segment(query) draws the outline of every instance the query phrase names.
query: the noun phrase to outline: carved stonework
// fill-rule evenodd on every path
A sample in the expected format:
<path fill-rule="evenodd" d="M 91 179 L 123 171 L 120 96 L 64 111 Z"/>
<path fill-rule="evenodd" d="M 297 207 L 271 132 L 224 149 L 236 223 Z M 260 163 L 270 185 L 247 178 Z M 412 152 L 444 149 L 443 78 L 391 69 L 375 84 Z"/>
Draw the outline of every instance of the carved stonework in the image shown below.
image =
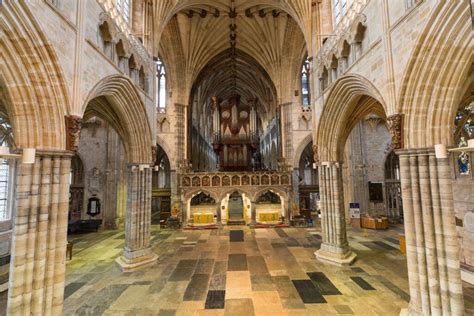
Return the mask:
<path fill-rule="evenodd" d="M 232 185 L 234 185 L 239 186 L 240 184 L 240 177 L 236 175 L 232 177 Z"/>
<path fill-rule="evenodd" d="M 67 132 L 66 145 L 66 149 L 72 151 L 77 151 L 79 144 L 80 134 L 82 126 L 83 121 L 81 117 L 72 115 L 66 115 L 65 118 Z"/>
<path fill-rule="evenodd" d="M 404 115 L 402 114 L 397 114 L 390 116 L 387 118 L 387 122 L 391 136 L 392 140 L 392 148 L 395 149 L 402 149 L 403 147 L 403 121 Z"/>
<path fill-rule="evenodd" d="M 251 179 L 252 186 L 253 185 L 260 185 L 259 177 L 257 175 L 253 175 Z"/>
<path fill-rule="evenodd" d="M 189 177 L 183 177 L 182 184 L 184 186 L 190 186 L 191 182 L 191 181 Z"/>
<path fill-rule="evenodd" d="M 213 176 L 212 179 L 212 186 L 220 186 L 220 177 L 218 176 Z"/>
<path fill-rule="evenodd" d="M 152 156 L 152 161 L 156 161 L 157 157 L 157 146 L 151 146 Z"/>
<path fill-rule="evenodd" d="M 275 174 L 271 176 L 271 184 L 274 185 L 279 185 L 279 176 Z"/>
<path fill-rule="evenodd" d="M 317 144 L 313 144 L 312 148 L 313 152 L 313 157 L 314 161 L 318 166 L 320 162 L 319 159 L 318 146 Z"/>
<path fill-rule="evenodd" d="M 377 127 L 382 121 L 382 119 L 380 117 L 376 116 L 369 116 L 365 118 L 365 121 L 369 124 L 372 129 L 372 131 L 376 131 Z"/>
<path fill-rule="evenodd" d="M 224 176 L 222 179 L 222 185 L 225 186 L 229 186 L 230 184 L 230 178 L 228 176 Z"/>
<path fill-rule="evenodd" d="M 192 178 L 192 184 L 193 188 L 195 186 L 200 186 L 201 184 L 201 179 L 198 177 L 196 176 Z"/>

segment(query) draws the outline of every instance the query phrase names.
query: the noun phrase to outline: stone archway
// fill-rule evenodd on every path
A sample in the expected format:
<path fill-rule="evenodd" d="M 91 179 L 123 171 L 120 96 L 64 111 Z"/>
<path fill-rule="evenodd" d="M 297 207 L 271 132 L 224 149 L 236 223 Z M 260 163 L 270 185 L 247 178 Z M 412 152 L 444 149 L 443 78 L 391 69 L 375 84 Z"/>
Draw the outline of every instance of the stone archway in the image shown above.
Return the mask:
<path fill-rule="evenodd" d="M 153 160 L 152 153 L 153 141 L 149 120 L 145 107 L 134 84 L 127 78 L 116 74 L 103 79 L 97 83 L 90 93 L 84 106 L 84 119 L 86 120 L 96 116 L 104 120 L 113 127 L 119 136 L 123 144 L 125 152 L 126 168 L 125 172 L 126 200 L 125 229 L 125 245 L 123 255 L 116 260 L 123 271 L 131 271 L 156 263 L 157 255 L 152 252 L 150 245 L 151 208 L 152 194 L 152 170 L 150 166 Z"/>
<path fill-rule="evenodd" d="M 69 180 L 71 153 L 66 151 L 66 138 L 65 115 L 71 112 L 71 103 L 65 78 L 58 59 L 52 45 L 47 39 L 26 3 L 14 1 L 2 4 L 2 36 L 0 40 L 0 86 L 2 98 L 1 103 L 5 105 L 13 129 L 15 144 L 18 149 L 31 147 L 36 149 L 36 158 L 33 165 L 19 164 L 16 173 L 16 185 L 15 208 L 12 241 L 7 314 L 61 314 L 63 306 L 64 278 L 65 261 L 66 243 L 66 225 L 67 221 Z"/>
<path fill-rule="evenodd" d="M 113 126 L 122 139 L 125 149 L 128 163 L 143 164 L 149 164 L 153 161 L 152 156 L 153 137 L 149 119 L 144 105 L 135 86 L 128 77 L 117 75 L 113 75 L 105 78 L 95 85 L 89 94 L 84 106 L 83 111 L 84 120 L 97 115 Z"/>
<path fill-rule="evenodd" d="M 321 205 L 321 221 L 323 240 L 321 247 L 315 254 L 319 260 L 340 264 L 351 264 L 355 259 L 356 255 L 349 248 L 346 233 L 346 228 L 342 172 L 342 167 L 345 143 L 351 131 L 358 122 L 369 114 L 374 114 L 382 118 L 386 117 L 386 109 L 381 94 L 371 82 L 359 75 L 347 75 L 337 80 L 330 92 L 319 121 L 316 136 L 316 147 L 317 154 L 315 158 L 319 163 L 318 170 Z"/>
<path fill-rule="evenodd" d="M 450 1 L 436 4 L 424 30 L 420 34 L 416 45 L 403 77 L 397 109 L 404 116 L 403 127 L 399 133 L 405 146 L 396 152 L 400 157 L 400 166 L 407 253 L 408 271 L 410 294 L 409 310 L 414 314 L 447 314 L 460 315 L 464 314 L 463 292 L 459 266 L 459 245 L 457 237 L 453 197 L 452 168 L 449 155 L 442 153 L 435 154 L 434 145 L 441 144 L 440 148 L 453 144 L 454 117 L 465 94 L 466 82 L 473 71 L 474 50 L 472 44 L 472 28 L 469 19 L 469 6 L 462 2 Z"/>

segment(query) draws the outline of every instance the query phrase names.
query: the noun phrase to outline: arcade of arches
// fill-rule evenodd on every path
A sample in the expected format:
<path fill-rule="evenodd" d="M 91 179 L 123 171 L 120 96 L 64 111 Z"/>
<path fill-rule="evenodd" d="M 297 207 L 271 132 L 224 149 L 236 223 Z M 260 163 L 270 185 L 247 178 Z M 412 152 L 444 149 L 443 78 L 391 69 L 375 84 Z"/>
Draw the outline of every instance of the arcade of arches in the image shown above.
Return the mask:
<path fill-rule="evenodd" d="M 0 315 L 269 315 L 474 315 L 474 65 L 472 0 L 214 0 L 58 0 L 8 1 L 1 3 L 0 84 Z"/>

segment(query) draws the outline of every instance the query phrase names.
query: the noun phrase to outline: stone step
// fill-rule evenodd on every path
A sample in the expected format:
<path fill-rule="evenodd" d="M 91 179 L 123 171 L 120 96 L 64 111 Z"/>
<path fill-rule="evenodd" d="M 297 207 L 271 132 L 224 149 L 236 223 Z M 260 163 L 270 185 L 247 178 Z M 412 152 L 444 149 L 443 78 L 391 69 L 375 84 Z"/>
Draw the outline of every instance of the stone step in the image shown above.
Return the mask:
<path fill-rule="evenodd" d="M 245 225 L 245 221 L 242 219 L 230 219 L 227 221 L 227 225 Z"/>

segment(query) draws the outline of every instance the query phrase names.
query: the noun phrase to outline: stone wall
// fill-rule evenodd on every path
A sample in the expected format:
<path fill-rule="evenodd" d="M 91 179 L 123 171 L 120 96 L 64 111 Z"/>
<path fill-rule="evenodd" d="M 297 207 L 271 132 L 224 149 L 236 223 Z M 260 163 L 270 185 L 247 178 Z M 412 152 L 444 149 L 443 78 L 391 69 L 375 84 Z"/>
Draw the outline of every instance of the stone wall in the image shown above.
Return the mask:
<path fill-rule="evenodd" d="M 474 180 L 471 169 L 471 175 L 462 176 L 458 175 L 456 177 L 453 181 L 453 195 L 457 229 L 457 234 L 460 241 L 460 254 L 461 262 L 467 266 L 465 267 L 474 271 L 474 227 L 472 227 L 472 214 L 474 211 Z M 466 224 L 466 215 L 471 216 L 471 224 Z M 474 281 L 474 277 L 471 275 L 471 282 Z M 455 166 L 453 173 L 456 173 L 456 168 Z"/>
<path fill-rule="evenodd" d="M 87 209 L 88 199 L 92 197 L 99 198 L 101 205 L 101 213 L 93 218 L 96 219 L 103 219 L 103 228 L 115 228 L 124 221 L 124 211 L 117 199 L 124 199 L 123 194 L 120 194 L 124 181 L 124 175 L 125 161 L 123 144 L 115 130 L 104 121 L 96 118 L 94 118 L 84 123 L 84 128 L 82 128 L 78 154 L 82 161 L 84 168 L 84 201 L 83 212 L 80 216 L 84 219 L 92 218 L 87 213 Z"/>
<path fill-rule="evenodd" d="M 385 159 L 391 150 L 390 146 L 391 140 L 387 127 L 382 119 L 372 117 L 358 123 L 349 136 L 346 145 L 346 149 L 343 174 L 344 174 L 344 200 L 347 220 L 349 213 L 349 203 L 354 202 L 360 203 L 361 209 L 361 215 L 365 214 L 373 216 L 387 216 L 385 189 Z M 379 203 L 369 201 L 369 182 L 378 183 L 383 183 L 384 201 Z"/>

